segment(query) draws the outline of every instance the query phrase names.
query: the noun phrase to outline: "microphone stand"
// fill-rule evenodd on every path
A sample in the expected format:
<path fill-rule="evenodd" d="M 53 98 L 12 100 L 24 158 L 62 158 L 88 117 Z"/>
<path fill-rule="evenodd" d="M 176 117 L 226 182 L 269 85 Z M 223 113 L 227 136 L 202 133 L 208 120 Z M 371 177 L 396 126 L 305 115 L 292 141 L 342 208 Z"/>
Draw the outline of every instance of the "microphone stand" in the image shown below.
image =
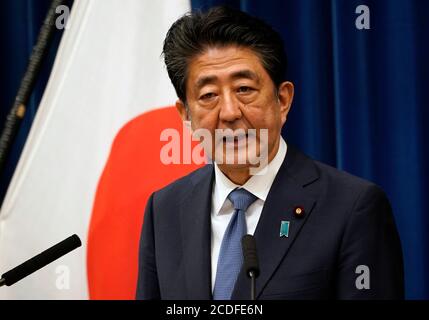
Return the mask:
<path fill-rule="evenodd" d="M 246 274 L 250 279 L 251 283 L 251 300 L 256 300 L 256 279 L 259 275 L 260 270 L 259 269 L 259 265 L 256 246 L 256 241 L 252 235 L 245 235 L 242 239 L 242 243 L 243 257 L 244 267 Z"/>
<path fill-rule="evenodd" d="M 251 279 L 251 300 L 255 300 L 256 298 L 256 276 L 254 272 L 255 271 L 251 271 L 250 270 L 249 275 Z"/>

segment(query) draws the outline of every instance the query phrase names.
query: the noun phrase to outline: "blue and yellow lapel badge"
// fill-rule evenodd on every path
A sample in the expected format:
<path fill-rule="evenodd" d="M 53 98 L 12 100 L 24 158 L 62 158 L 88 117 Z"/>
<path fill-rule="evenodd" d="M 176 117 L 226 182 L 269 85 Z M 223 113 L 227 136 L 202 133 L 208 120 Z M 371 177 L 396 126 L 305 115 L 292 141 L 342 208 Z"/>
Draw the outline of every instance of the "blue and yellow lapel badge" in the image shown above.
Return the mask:
<path fill-rule="evenodd" d="M 289 235 L 289 233 L 290 221 L 281 221 L 280 230 L 280 237 L 288 237 Z"/>

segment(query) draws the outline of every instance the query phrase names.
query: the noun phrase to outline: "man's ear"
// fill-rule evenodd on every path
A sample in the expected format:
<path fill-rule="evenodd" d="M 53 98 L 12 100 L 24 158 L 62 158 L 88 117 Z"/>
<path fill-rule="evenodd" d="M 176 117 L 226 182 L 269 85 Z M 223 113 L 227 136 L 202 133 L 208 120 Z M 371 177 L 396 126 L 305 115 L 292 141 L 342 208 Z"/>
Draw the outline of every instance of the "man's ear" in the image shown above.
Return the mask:
<path fill-rule="evenodd" d="M 191 123 L 186 105 L 180 100 L 180 99 L 176 101 L 176 109 L 177 109 L 182 120 L 183 124 L 191 133 L 193 132 Z"/>
<path fill-rule="evenodd" d="M 180 100 L 177 100 L 175 105 L 177 110 L 178 110 L 180 116 L 183 122 L 184 121 L 188 121 L 188 114 L 187 109 L 184 103 L 179 99 Z"/>
<path fill-rule="evenodd" d="M 278 92 L 278 96 L 280 105 L 280 110 L 282 125 L 286 122 L 287 116 L 290 110 L 292 103 L 294 95 L 294 86 L 292 82 L 287 81 L 280 84 Z"/>

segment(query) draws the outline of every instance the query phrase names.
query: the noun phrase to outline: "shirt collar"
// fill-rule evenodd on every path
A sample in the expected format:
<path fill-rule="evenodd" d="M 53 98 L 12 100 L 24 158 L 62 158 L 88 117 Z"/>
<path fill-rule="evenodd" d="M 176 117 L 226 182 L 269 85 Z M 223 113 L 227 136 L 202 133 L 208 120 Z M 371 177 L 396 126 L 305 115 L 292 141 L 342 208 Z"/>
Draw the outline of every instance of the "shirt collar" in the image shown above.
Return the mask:
<path fill-rule="evenodd" d="M 265 202 L 269 191 L 276 175 L 285 158 L 287 150 L 287 145 L 282 136 L 280 139 L 279 148 L 276 155 L 268 165 L 265 173 L 260 175 L 253 175 L 245 184 L 241 186 L 234 183 L 219 169 L 216 162 L 214 166 L 215 174 L 213 199 L 212 204 L 213 212 L 218 214 L 223 206 L 230 192 L 236 188 L 244 188 L 260 199 Z"/>

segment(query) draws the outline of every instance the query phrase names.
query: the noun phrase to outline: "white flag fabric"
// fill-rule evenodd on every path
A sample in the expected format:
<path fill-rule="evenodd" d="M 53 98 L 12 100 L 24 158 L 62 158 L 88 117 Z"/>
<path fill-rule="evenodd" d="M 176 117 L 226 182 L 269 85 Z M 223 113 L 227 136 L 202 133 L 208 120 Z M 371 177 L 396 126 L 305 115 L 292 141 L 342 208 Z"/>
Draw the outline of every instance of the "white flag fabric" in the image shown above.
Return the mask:
<path fill-rule="evenodd" d="M 10 287 L 1 287 L 0 299 L 73 299 L 132 298 L 137 269 L 136 237 L 142 217 L 133 218 L 133 226 L 127 227 L 127 204 L 138 199 L 140 209 L 151 189 L 132 194 L 137 187 L 123 187 L 112 184 L 132 181 L 135 167 L 141 176 L 147 168 L 142 159 L 150 153 L 154 162 L 160 157 L 146 149 L 145 139 L 151 138 L 156 145 L 159 131 L 146 132 L 164 118 L 171 118 L 176 97 L 161 58 L 162 42 L 171 23 L 190 9 L 188 0 L 162 1 L 140 0 L 76 0 L 56 58 L 52 72 L 20 160 L 0 212 L 0 271 L 4 272 L 73 234 L 78 234 L 82 241 L 83 246 Z M 132 266 L 132 275 L 125 274 L 127 288 L 109 287 L 110 274 L 103 271 L 116 263 Z M 124 261 L 127 257 L 109 255 L 130 247 L 113 241 L 127 234 L 130 227 L 133 234 L 133 261 Z M 174 178 L 177 172 L 154 185 L 137 178 L 141 186 L 157 187 Z M 141 142 L 141 147 L 122 147 L 121 142 L 128 141 L 131 136 Z M 120 190 L 128 190 L 129 199 L 122 198 L 114 202 L 105 196 L 126 195 Z M 93 231 L 92 251 L 88 249 L 88 242 Z M 149 112 L 157 110 L 161 112 L 157 117 Z M 94 218 L 94 211 L 103 212 Z M 91 281 L 88 276 L 88 269 L 93 277 Z M 97 196 L 100 201 L 94 205 Z"/>

